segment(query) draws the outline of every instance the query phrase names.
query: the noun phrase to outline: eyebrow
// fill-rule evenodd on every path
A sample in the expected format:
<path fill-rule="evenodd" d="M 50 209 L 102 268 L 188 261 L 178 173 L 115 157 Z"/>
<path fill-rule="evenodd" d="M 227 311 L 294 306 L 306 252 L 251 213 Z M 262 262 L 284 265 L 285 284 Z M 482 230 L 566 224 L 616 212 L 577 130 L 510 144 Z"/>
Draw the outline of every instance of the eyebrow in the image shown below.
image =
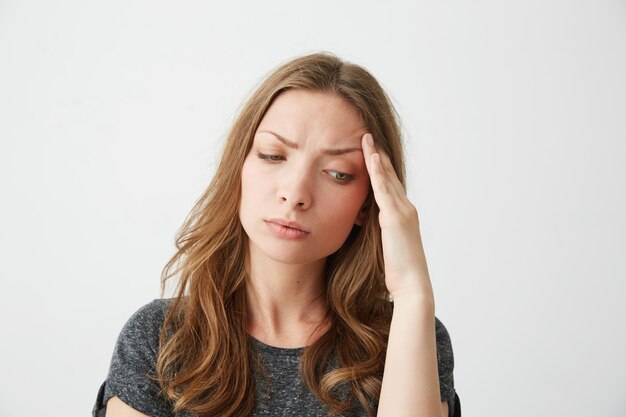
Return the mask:
<path fill-rule="evenodd" d="M 362 148 L 349 148 L 337 149 L 323 148 L 321 151 L 322 154 L 331 155 L 342 155 L 344 154 L 359 151 L 357 152 L 362 152 Z M 289 148 L 298 149 L 298 145 L 294 142 L 289 140 L 274 132 L 265 130 L 261 130 L 256 133 L 268 133 L 272 135 L 281 142 Z"/>

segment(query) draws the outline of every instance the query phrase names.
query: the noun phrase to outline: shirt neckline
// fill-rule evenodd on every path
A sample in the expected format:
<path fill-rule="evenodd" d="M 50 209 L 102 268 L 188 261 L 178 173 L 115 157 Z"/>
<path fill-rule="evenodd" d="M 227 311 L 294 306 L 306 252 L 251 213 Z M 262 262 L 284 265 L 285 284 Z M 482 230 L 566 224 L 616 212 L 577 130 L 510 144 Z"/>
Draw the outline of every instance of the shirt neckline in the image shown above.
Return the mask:
<path fill-rule="evenodd" d="M 252 344 L 254 348 L 260 352 L 266 353 L 274 355 L 280 355 L 299 356 L 304 352 L 304 347 L 290 348 L 278 347 L 269 345 L 259 340 L 248 334 L 248 339 Z"/>

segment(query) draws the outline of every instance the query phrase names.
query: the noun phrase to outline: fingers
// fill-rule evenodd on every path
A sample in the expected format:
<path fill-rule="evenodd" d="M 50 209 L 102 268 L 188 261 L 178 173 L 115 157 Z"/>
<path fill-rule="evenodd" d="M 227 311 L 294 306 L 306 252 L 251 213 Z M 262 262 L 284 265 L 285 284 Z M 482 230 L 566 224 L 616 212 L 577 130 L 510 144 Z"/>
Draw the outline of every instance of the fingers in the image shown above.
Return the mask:
<path fill-rule="evenodd" d="M 378 152 L 381 156 L 382 161 L 381 162 L 389 180 L 394 184 L 395 188 L 399 195 L 403 196 L 405 195 L 405 191 L 404 187 L 400 181 L 393 166 L 389 156 L 383 152 Z"/>
<path fill-rule="evenodd" d="M 374 196 L 378 205 L 382 209 L 384 205 L 390 205 L 397 206 L 398 203 L 404 203 L 408 202 L 404 188 L 397 176 L 389 157 L 385 153 L 378 150 L 373 142 L 372 134 L 366 133 L 362 139 L 362 143 L 365 160 L 374 192 Z"/>
<path fill-rule="evenodd" d="M 370 179 L 374 195 L 374 198 L 381 211 L 394 210 L 395 206 L 396 193 L 387 178 L 378 153 L 372 153 L 366 160 L 367 162 Z"/>

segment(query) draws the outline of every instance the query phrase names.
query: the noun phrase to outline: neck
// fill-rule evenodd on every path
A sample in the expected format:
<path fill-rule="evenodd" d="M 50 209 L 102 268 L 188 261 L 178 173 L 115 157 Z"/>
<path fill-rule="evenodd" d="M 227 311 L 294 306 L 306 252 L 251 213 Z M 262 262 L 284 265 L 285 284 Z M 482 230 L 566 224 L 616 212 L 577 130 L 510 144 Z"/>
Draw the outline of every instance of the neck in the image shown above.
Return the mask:
<path fill-rule="evenodd" d="M 327 300 L 324 274 L 325 258 L 312 264 L 285 264 L 260 257 L 251 256 L 248 268 L 248 280 L 246 284 L 246 291 L 248 314 L 248 331 L 254 337 L 269 345 L 281 347 L 300 347 L 312 344 L 326 329 Z"/>

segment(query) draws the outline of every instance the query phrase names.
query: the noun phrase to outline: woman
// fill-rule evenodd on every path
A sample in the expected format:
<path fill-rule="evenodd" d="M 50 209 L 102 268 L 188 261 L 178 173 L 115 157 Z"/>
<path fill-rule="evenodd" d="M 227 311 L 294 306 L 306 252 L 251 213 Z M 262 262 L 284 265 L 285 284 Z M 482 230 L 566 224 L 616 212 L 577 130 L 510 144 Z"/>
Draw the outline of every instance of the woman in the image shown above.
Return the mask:
<path fill-rule="evenodd" d="M 460 416 L 452 375 L 452 352 L 446 328 L 434 316 L 435 304 L 420 235 L 417 211 L 405 195 L 403 156 L 396 114 L 381 86 L 366 70 L 329 54 L 314 54 L 294 59 L 272 72 L 251 96 L 232 127 L 215 177 L 185 222 L 177 238 L 178 251 L 163 270 L 163 281 L 178 275 L 177 297 L 167 300 L 156 300 L 137 311 L 127 322 L 118 339 L 107 381 L 102 385 L 93 416 L 254 416 L 322 416 L 326 415 L 383 416 Z"/>

